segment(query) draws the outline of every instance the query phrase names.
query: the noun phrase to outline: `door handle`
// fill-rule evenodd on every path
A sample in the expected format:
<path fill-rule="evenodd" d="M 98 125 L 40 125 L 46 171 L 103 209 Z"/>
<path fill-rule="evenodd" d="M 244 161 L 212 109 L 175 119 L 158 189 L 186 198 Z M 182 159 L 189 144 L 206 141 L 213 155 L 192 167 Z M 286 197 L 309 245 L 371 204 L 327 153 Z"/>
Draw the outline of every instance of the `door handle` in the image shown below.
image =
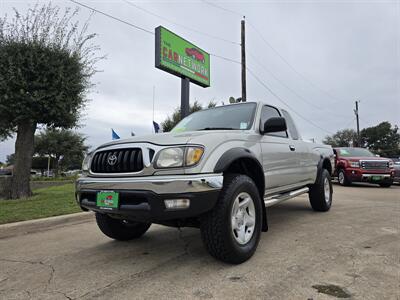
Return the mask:
<path fill-rule="evenodd" d="M 289 145 L 289 149 L 292 151 L 295 151 L 295 147 L 293 145 Z"/>

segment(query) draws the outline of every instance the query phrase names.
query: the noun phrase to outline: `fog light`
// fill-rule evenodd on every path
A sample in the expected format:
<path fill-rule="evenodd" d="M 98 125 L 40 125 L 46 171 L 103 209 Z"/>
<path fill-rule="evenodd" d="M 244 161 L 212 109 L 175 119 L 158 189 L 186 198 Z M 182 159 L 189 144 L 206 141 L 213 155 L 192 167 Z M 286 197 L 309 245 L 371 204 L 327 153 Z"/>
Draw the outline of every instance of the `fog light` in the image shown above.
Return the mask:
<path fill-rule="evenodd" d="M 169 199 L 164 201 L 166 209 L 172 210 L 181 209 L 185 209 L 189 208 L 190 204 L 190 200 L 188 199 Z"/>

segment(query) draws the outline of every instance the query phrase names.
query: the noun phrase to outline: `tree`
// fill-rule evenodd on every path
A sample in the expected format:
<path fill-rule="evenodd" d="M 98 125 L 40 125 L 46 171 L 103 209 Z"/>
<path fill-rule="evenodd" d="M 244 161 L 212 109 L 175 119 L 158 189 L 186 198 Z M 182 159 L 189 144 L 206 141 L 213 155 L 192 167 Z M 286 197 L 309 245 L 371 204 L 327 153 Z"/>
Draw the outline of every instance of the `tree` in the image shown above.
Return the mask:
<path fill-rule="evenodd" d="M 65 9 L 64 13 L 50 3 L 42 6 L 36 5 L 27 11 L 25 17 L 16 10 L 14 18 L 9 21 L 6 16 L 0 19 L 0 138 L 6 139 L 16 132 L 14 175 L 12 181 L 11 198 L 29 197 L 31 193 L 29 182 L 34 146 L 34 135 L 38 124 L 42 124 L 48 127 L 73 128 L 77 125 L 82 110 L 86 103 L 86 94 L 91 85 L 90 78 L 96 72 L 94 65 L 100 58 L 95 55 L 98 48 L 91 43 L 96 34 L 87 34 L 88 22 L 82 28 L 75 19 L 78 10 Z"/>
<path fill-rule="evenodd" d="M 352 129 L 345 129 L 339 131 L 333 135 L 331 136 L 326 136 L 325 141 L 324 139 L 322 143 L 330 145 L 333 147 L 347 147 L 353 145 L 354 141 L 358 140 L 357 139 L 357 133 Z"/>
<path fill-rule="evenodd" d="M 161 123 L 162 129 L 163 127 L 163 132 L 168 132 L 172 130 L 181 120 L 181 111 L 179 107 L 174 110 L 174 111 L 172 115 L 167 117 L 167 119 Z M 194 112 L 199 111 L 203 109 L 202 105 L 196 101 L 191 106 L 190 104 L 189 112 L 190 114 Z M 211 100 L 207 106 L 209 108 L 215 107 L 216 103 L 212 101 Z"/>
<path fill-rule="evenodd" d="M 6 158 L 6 164 L 9 165 L 14 165 L 15 161 L 15 154 L 13 153 L 14 154 L 7 155 Z"/>
<path fill-rule="evenodd" d="M 41 157 L 51 157 L 51 160 L 54 164 L 55 174 L 58 175 L 60 170 L 63 169 L 76 168 L 76 166 L 80 166 L 83 159 L 89 148 L 85 143 L 86 138 L 80 134 L 70 130 L 60 129 L 54 129 L 50 128 L 35 136 L 35 142 L 34 153 Z"/>
<path fill-rule="evenodd" d="M 391 157 L 400 155 L 400 136 L 397 125 L 392 127 L 391 123 L 386 121 L 382 122 L 376 126 L 371 127 L 362 129 L 360 134 L 361 136 L 361 142 L 363 146 L 382 156 Z"/>

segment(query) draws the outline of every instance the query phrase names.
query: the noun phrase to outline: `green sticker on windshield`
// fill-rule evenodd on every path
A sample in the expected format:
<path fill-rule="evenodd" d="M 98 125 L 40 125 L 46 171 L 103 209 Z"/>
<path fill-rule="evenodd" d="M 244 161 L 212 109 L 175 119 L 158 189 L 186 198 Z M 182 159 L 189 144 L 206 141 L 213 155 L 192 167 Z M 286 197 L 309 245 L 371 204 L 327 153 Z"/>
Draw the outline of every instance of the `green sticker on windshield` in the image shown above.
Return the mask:
<path fill-rule="evenodd" d="M 345 149 L 340 149 L 340 154 L 344 155 L 348 155 L 349 153 L 349 151 Z"/>

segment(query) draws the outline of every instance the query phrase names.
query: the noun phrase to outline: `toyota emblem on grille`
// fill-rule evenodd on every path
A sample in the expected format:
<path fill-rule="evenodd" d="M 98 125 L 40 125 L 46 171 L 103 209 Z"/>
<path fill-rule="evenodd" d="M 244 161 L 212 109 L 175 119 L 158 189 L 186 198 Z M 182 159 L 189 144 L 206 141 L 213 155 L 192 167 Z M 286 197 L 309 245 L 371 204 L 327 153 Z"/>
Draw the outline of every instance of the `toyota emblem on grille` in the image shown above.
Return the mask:
<path fill-rule="evenodd" d="M 110 155 L 107 159 L 108 164 L 111 166 L 115 165 L 117 161 L 117 156 L 115 155 Z"/>

